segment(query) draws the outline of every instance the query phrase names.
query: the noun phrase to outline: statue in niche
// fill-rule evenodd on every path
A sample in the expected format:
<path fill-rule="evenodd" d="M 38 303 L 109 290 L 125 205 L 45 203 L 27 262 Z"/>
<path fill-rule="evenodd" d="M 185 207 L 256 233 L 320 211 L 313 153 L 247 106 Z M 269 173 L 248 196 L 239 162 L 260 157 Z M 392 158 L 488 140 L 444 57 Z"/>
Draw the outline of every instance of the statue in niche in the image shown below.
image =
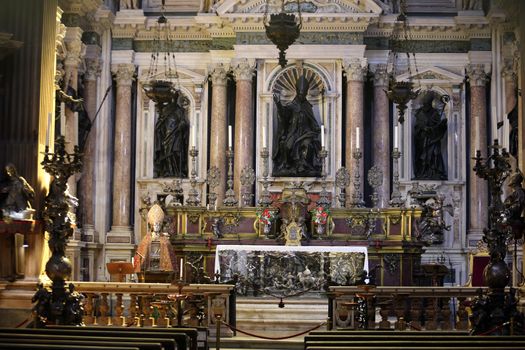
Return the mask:
<path fill-rule="evenodd" d="M 189 122 L 184 105 L 184 98 L 177 90 L 174 95 L 171 101 L 164 105 L 159 106 L 158 118 L 155 127 L 154 156 L 154 177 L 187 177 L 188 173 L 188 153 L 189 131 Z"/>
<path fill-rule="evenodd" d="M 288 176 L 292 177 L 316 177 L 320 176 L 322 167 L 319 153 L 321 149 L 320 136 L 320 127 L 314 115 L 312 106 L 306 97 L 309 89 L 310 82 L 303 74 L 297 79 L 296 86 L 296 96 L 292 101 L 285 105 L 281 103 L 280 94 L 274 94 L 273 98 L 277 107 L 278 119 L 276 136 L 274 139 L 274 151 L 272 156 L 273 162 L 273 176 L 280 177 L 284 177 Z"/>
<path fill-rule="evenodd" d="M 433 104 L 435 97 L 435 93 L 430 91 L 422 96 L 422 106 L 416 110 L 415 116 L 414 135 L 414 155 L 413 159 L 414 171 L 414 179 L 421 180 L 447 180 L 447 173 L 445 167 L 441 150 L 442 145 L 442 141 L 447 132 L 447 119 L 442 117 L 444 107 L 440 112 L 435 108 Z"/>
<path fill-rule="evenodd" d="M 0 204 L 0 209 L 2 209 L 4 216 L 8 216 L 14 219 L 26 219 L 30 217 L 34 211 L 31 206 L 30 201 L 34 199 L 35 193 L 33 189 L 24 178 L 17 173 L 16 167 L 12 164 L 7 164 L 5 168 L 6 181 L 0 185 L 0 192 L 5 198 Z"/>

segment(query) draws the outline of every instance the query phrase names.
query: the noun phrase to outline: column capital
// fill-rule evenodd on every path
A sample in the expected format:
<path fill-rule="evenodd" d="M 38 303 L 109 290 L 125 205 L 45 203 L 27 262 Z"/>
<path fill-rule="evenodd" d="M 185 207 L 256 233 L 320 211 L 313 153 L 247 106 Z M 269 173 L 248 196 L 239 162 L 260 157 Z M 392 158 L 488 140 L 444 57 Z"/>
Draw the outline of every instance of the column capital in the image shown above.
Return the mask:
<path fill-rule="evenodd" d="M 347 59 L 343 60 L 343 68 L 346 73 L 348 81 L 364 81 L 365 75 L 367 71 L 367 62 L 366 58 L 353 58 L 351 59 Z"/>
<path fill-rule="evenodd" d="M 485 86 L 488 77 L 483 64 L 469 64 L 466 68 L 466 73 L 470 82 L 471 86 Z"/>
<path fill-rule="evenodd" d="M 517 82 L 517 75 L 515 71 L 513 65 L 514 67 L 513 61 L 509 59 L 504 61 L 504 64 L 501 70 L 502 77 L 507 81 L 512 82 Z"/>
<path fill-rule="evenodd" d="M 66 55 L 64 62 L 66 67 L 78 68 L 82 60 L 81 60 L 85 53 L 85 46 L 82 42 L 82 38 L 83 30 L 78 27 L 67 27 L 65 36 L 64 41 L 66 45 L 67 50 Z"/>
<path fill-rule="evenodd" d="M 377 64 L 375 65 L 371 65 L 370 67 L 370 71 L 372 71 L 374 75 L 374 86 L 388 86 L 389 79 L 389 75 L 387 71 L 387 65 L 385 64 Z"/>
<path fill-rule="evenodd" d="M 135 65 L 133 64 L 118 64 L 116 65 L 112 65 L 112 72 L 115 76 L 115 78 L 117 82 L 117 86 L 131 86 L 133 79 L 134 81 L 135 69 Z"/>
<path fill-rule="evenodd" d="M 227 77 L 228 67 L 221 63 L 216 65 L 212 66 L 210 70 L 210 75 L 212 80 L 212 84 L 215 86 L 225 86 L 227 82 Z"/>
<path fill-rule="evenodd" d="M 246 59 L 239 61 L 234 65 L 233 69 L 235 80 L 238 81 L 243 80 L 252 81 L 253 75 L 254 77 L 255 62 L 252 62 Z"/>
<path fill-rule="evenodd" d="M 90 58 L 86 58 L 85 60 L 85 64 L 86 68 L 84 78 L 86 80 L 96 81 L 99 76 L 100 76 L 102 68 L 101 63 L 101 59 L 92 57 Z"/>

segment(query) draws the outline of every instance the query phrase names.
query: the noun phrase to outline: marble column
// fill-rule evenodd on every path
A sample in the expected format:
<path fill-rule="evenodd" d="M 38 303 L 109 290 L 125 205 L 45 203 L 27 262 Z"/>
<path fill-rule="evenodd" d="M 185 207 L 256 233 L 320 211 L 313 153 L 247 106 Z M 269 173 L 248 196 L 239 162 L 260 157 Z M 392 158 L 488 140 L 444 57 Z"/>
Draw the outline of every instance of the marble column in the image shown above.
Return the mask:
<path fill-rule="evenodd" d="M 356 148 L 356 128 L 359 128 L 360 132 L 359 149 L 364 153 L 364 118 L 363 114 L 364 102 L 364 79 L 366 71 L 366 59 L 352 59 L 350 60 L 345 60 L 343 65 L 347 78 L 346 122 L 345 129 L 346 148 L 345 151 L 345 160 L 346 168 L 349 169 L 352 179 L 351 183 L 347 191 L 347 197 L 350 202 L 355 189 L 353 185 L 354 179 L 355 161 L 353 157 L 353 153 Z M 363 192 L 364 176 L 363 158 L 361 158 L 360 165 L 360 173 L 361 193 Z"/>
<path fill-rule="evenodd" d="M 78 73 L 79 67 L 82 61 L 82 57 L 84 46 L 81 40 L 83 31 L 80 27 L 68 27 L 66 31 L 65 41 L 67 52 L 64 62 L 64 66 L 65 72 L 63 88 L 65 93 L 70 94 L 69 88 L 71 88 L 78 94 Z M 65 114 L 65 130 L 61 131 L 65 138 L 66 142 L 66 149 L 68 153 L 73 153 L 75 145 L 78 145 L 78 114 L 70 109 L 66 107 Z M 68 181 L 69 191 L 73 196 L 77 195 L 77 176 L 72 176 Z"/>
<path fill-rule="evenodd" d="M 389 206 L 390 192 L 390 159 L 391 155 L 389 113 L 389 101 L 385 92 L 388 87 L 388 76 L 386 64 L 379 64 L 374 67 L 374 102 L 373 119 L 372 124 L 374 128 L 372 135 L 372 158 L 373 165 L 377 165 L 383 172 L 383 184 L 380 190 L 378 206 L 382 208 Z"/>
<path fill-rule="evenodd" d="M 112 232 L 116 228 L 129 229 L 131 224 L 130 220 L 131 200 L 130 194 L 131 178 L 131 93 L 132 80 L 133 82 L 136 67 L 132 64 L 119 64 L 113 66 L 112 70 L 115 75 L 115 79 L 117 84 L 116 93 L 115 127 L 114 150 L 113 183 L 113 199 Z"/>
<path fill-rule="evenodd" d="M 228 146 L 227 111 L 227 69 L 224 65 L 220 64 L 213 67 L 211 72 L 212 84 L 212 101 L 211 108 L 212 112 L 210 130 L 210 167 L 216 166 L 220 171 L 220 180 L 219 184 L 215 189 L 218 195 L 216 204 L 221 207 L 225 196 L 226 182 L 227 162 L 226 151 Z"/>
<path fill-rule="evenodd" d="M 487 158 L 487 139 L 486 135 L 487 127 L 486 85 L 487 77 L 483 65 L 479 64 L 472 64 L 467 67 L 467 73 L 470 84 L 470 93 L 471 97 L 470 106 L 470 153 L 469 158 L 474 157 L 477 149 L 481 150 L 481 156 Z M 471 160 L 469 165 L 470 207 L 470 216 L 468 234 L 472 234 L 473 239 L 479 239 L 483 233 L 483 229 L 488 226 L 488 187 L 486 181 L 476 176 L 473 170 L 474 163 Z"/>
<path fill-rule="evenodd" d="M 253 148 L 254 134 L 253 101 L 252 82 L 254 71 L 254 65 L 247 61 L 242 61 L 237 64 L 234 69 L 234 76 L 236 80 L 236 95 L 235 118 L 235 136 L 234 175 L 234 188 L 238 196 L 242 193 L 242 186 L 240 181 L 241 171 L 246 168 L 253 167 L 253 163 L 255 151 Z M 249 193 L 254 192 L 250 187 Z M 241 200 L 239 200 L 239 205 L 242 206 Z"/>
<path fill-rule="evenodd" d="M 93 199 L 94 189 L 94 169 L 95 161 L 96 129 L 94 122 L 97 106 L 97 81 L 101 71 L 100 59 L 97 56 L 85 59 L 86 69 L 84 76 L 84 105 L 86 110 L 87 116 L 91 122 L 91 127 L 84 145 L 83 168 L 80 181 L 81 183 L 81 208 L 83 212 L 82 217 L 82 225 L 85 235 L 95 237 L 94 233 L 94 203 Z M 95 53 L 99 53 L 100 51 L 97 45 L 98 49 L 94 49 Z"/>

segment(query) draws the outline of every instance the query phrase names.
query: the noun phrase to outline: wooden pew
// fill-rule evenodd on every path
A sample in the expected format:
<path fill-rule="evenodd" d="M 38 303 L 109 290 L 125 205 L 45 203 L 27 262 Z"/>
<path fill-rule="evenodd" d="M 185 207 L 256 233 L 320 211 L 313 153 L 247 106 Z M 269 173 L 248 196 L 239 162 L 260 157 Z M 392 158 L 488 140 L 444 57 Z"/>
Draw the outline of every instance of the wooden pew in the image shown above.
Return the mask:
<path fill-rule="evenodd" d="M 136 347 L 141 350 L 163 350 L 162 344 L 158 343 L 135 341 L 120 342 L 106 341 L 88 339 L 84 337 L 84 340 L 59 339 L 53 338 L 55 337 L 44 339 L 37 339 L 28 334 L 25 339 L 15 338 L 0 338 L 0 349 L 5 345 L 25 343 L 45 345 L 61 345 L 70 346 L 71 350 L 79 346 L 99 346 L 109 348 L 113 346 L 126 347 Z"/>
<path fill-rule="evenodd" d="M 90 336 L 88 341 L 97 342 L 109 342 L 113 344 L 118 344 L 124 346 L 138 346 L 135 344 L 159 344 L 164 350 L 176 350 L 176 346 L 174 340 L 167 338 L 135 338 L 132 340 L 126 337 L 102 337 Z M 19 343 L 29 339 L 32 341 L 39 342 L 42 340 L 47 343 L 49 343 L 51 339 L 59 341 L 85 341 L 88 339 L 84 336 L 61 335 L 35 334 L 34 332 L 22 333 L 0 333 L 0 340 L 9 339 L 17 340 Z M 133 341 L 133 344 L 125 344 Z M 89 345 L 95 345 L 94 343 Z"/>
<path fill-rule="evenodd" d="M 94 329 L 84 329 L 81 327 L 71 327 L 66 329 L 52 328 L 37 329 L 29 328 L 0 328 L 0 333 L 7 333 L 12 334 L 19 333 L 28 333 L 28 331 L 34 334 L 61 335 L 67 335 L 89 337 L 119 337 L 120 334 L 113 331 L 108 331 L 104 328 Z M 189 342 L 187 334 L 175 333 L 167 333 L 161 334 L 157 332 L 149 331 L 142 331 L 142 329 L 138 329 L 133 332 L 126 332 L 124 337 L 120 336 L 120 338 L 132 338 L 133 341 L 141 339 L 154 338 L 164 338 L 168 340 L 173 340 L 176 344 L 178 350 L 185 350 L 189 348 Z"/>
<path fill-rule="evenodd" d="M 347 350 L 402 350 L 407 349 L 404 347 L 389 346 L 377 347 L 373 347 L 365 346 L 359 347 L 345 346 L 344 349 Z M 423 347 L 418 347 L 410 348 L 410 350 L 450 350 L 451 348 L 447 346 L 425 346 Z M 343 349 L 340 347 L 321 346 L 323 347 L 308 347 L 309 350 L 338 350 Z M 482 350 L 503 350 L 501 349 L 510 350 L 523 350 L 523 347 L 517 348 L 504 348 L 497 346 L 492 347 L 487 347 Z M 459 348 L 462 350 L 479 350 L 479 347 L 466 347 L 464 348 Z"/>
<path fill-rule="evenodd" d="M 104 330 L 113 331 L 117 333 L 130 332 L 144 331 L 160 333 L 161 334 L 184 333 L 190 338 L 190 350 L 197 350 L 199 349 L 204 350 L 208 348 L 208 336 L 209 330 L 205 327 L 173 327 L 169 328 L 127 327 L 115 327 L 93 326 L 83 326 L 81 329 L 91 330 L 89 329 L 99 330 L 103 329 Z M 57 328 L 62 329 L 78 329 L 79 327 L 56 325 L 46 327 L 53 329 Z"/>

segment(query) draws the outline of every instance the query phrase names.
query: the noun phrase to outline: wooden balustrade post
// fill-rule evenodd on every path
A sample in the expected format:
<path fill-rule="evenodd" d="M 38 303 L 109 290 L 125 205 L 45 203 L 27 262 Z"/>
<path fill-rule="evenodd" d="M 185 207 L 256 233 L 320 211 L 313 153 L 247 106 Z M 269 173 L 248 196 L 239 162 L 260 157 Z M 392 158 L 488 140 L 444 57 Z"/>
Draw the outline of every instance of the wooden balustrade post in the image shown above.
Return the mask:
<path fill-rule="evenodd" d="M 380 312 L 381 319 L 379 323 L 379 329 L 390 329 L 391 327 L 390 323 L 388 320 L 389 312 L 389 308 L 386 306 L 390 304 L 378 303 L 380 306 Z"/>
<path fill-rule="evenodd" d="M 148 327 L 152 326 L 152 319 L 151 314 L 152 316 L 150 301 L 151 301 L 151 297 L 147 295 L 143 295 L 142 297 L 141 295 L 142 303 L 142 307 L 143 323 L 143 327 Z"/>
<path fill-rule="evenodd" d="M 437 299 L 432 297 L 431 298 L 427 298 L 427 303 L 426 307 L 424 311 L 425 319 L 425 329 L 428 330 L 436 330 L 437 328 L 436 315 L 437 317 L 436 307 Z"/>
<path fill-rule="evenodd" d="M 422 306 L 422 300 L 420 297 L 410 298 L 410 323 L 413 328 L 421 328 L 421 324 L 420 319 L 423 307 Z"/>
<path fill-rule="evenodd" d="M 440 299 L 441 303 L 441 330 L 450 330 L 452 329 L 451 324 L 451 318 L 450 320 L 451 315 L 450 304 L 449 306 L 450 298 L 448 297 L 444 297 Z"/>
<path fill-rule="evenodd" d="M 126 324 L 126 318 L 123 314 L 124 309 L 123 300 L 123 294 L 121 293 L 116 293 L 115 315 L 113 318 L 113 323 L 114 325 L 125 326 Z"/>
<path fill-rule="evenodd" d="M 108 293 L 101 293 L 102 296 L 99 309 L 100 311 L 100 322 L 99 320 L 100 325 L 104 326 L 111 325 L 110 321 L 110 317 L 108 317 L 109 312 Z"/>
<path fill-rule="evenodd" d="M 457 315 L 456 329 L 460 330 L 464 330 L 468 329 L 469 325 L 468 318 L 468 314 L 465 308 L 465 305 L 466 297 L 458 297 L 457 299 L 458 301 L 457 310 L 458 308 Z"/>
<path fill-rule="evenodd" d="M 130 294 L 130 316 L 134 323 L 137 327 L 141 327 L 141 322 L 140 307 L 138 303 L 138 298 L 136 294 Z"/>
<path fill-rule="evenodd" d="M 407 327 L 405 313 L 406 308 L 407 296 L 402 294 L 399 294 L 394 296 L 395 302 L 395 313 L 396 317 L 395 328 L 397 330 L 403 331 L 406 330 L 406 325 Z"/>
<path fill-rule="evenodd" d="M 83 307 L 84 309 L 84 315 L 83 320 L 84 324 L 88 325 L 92 325 L 94 321 L 93 312 L 94 308 L 93 293 L 86 293 L 87 297 Z"/>

